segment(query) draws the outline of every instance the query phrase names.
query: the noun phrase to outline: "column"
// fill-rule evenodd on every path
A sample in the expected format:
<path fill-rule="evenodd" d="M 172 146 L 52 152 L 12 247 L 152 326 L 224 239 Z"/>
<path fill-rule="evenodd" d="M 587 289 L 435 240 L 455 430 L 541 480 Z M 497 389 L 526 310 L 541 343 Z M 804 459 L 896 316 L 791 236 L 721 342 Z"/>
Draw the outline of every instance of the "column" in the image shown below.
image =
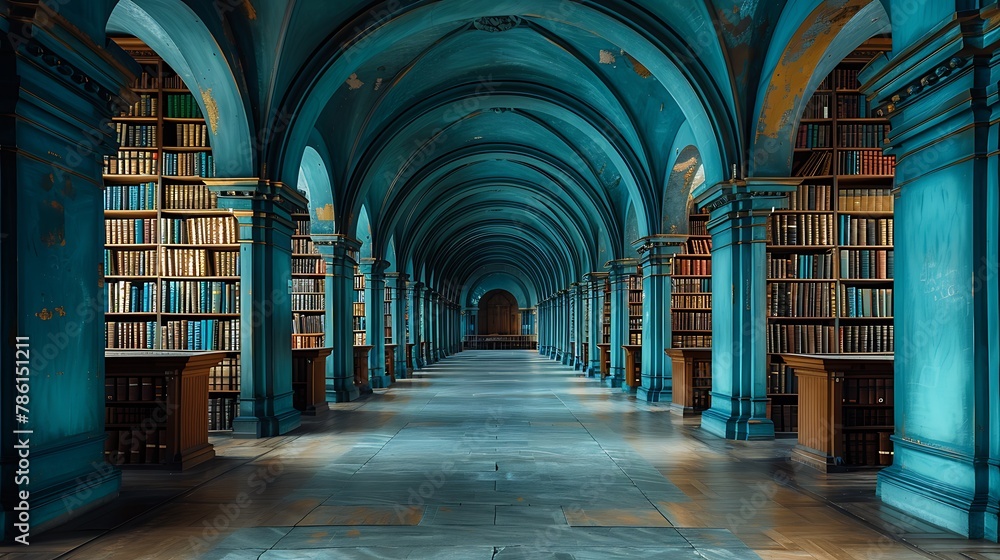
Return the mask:
<path fill-rule="evenodd" d="M 323 255 L 327 267 L 326 290 L 325 339 L 333 351 L 326 361 L 326 389 L 328 402 L 348 402 L 359 398 L 360 392 L 354 381 L 353 327 L 352 323 L 354 295 L 354 272 L 357 265 L 356 257 L 361 245 L 359 241 L 337 234 L 311 234 L 318 251 Z"/>
<path fill-rule="evenodd" d="M 553 332 L 554 336 L 553 343 L 553 349 L 550 355 L 550 359 L 560 361 L 564 351 L 564 346 L 563 333 L 565 325 L 563 318 L 564 291 L 560 290 L 553 296 Z"/>
<path fill-rule="evenodd" d="M 389 386 L 390 382 L 389 374 L 385 370 L 385 333 L 384 300 L 386 282 L 385 271 L 389 265 L 387 261 L 371 258 L 363 258 L 359 264 L 360 273 L 365 277 L 366 323 L 366 336 L 368 343 L 372 348 L 369 353 L 369 378 L 372 388 L 384 388 Z"/>
<path fill-rule="evenodd" d="M 574 322 L 574 326 L 575 350 L 573 358 L 573 366 L 574 370 L 586 370 L 586 358 L 583 354 L 583 344 L 585 340 L 586 334 L 584 329 L 586 312 L 586 302 L 585 298 L 587 293 L 586 284 L 582 282 L 573 283 L 573 288 L 572 295 L 575 307 Z"/>
<path fill-rule="evenodd" d="M 124 67 L 112 53 L 121 49 L 95 50 L 89 39 L 45 5 L 23 5 L 9 21 L 12 28 L 34 31 L 30 38 L 4 34 L 8 20 L 0 16 L 0 60 L 5 70 L 0 76 L 0 242 L 0 323 L 2 330 L 0 377 L 2 384 L 0 462 L 3 490 L 0 494 L 0 531 L 6 540 L 23 539 L 22 544 L 34 544 L 34 534 L 111 500 L 118 494 L 121 474 L 104 460 L 104 342 L 103 197 L 102 156 L 116 152 L 113 128 L 106 126 L 115 111 L 113 104 L 139 67 Z M 22 454 L 29 454 L 30 480 L 22 483 L 16 479 Z M 23 513 L 19 492 L 26 492 L 29 511 Z M 29 515 L 28 526 L 15 527 L 20 515 Z"/>
<path fill-rule="evenodd" d="M 253 179 L 213 178 L 204 180 L 209 189 L 218 194 L 218 207 L 234 210 L 239 226 L 241 285 L 240 289 L 241 327 L 241 371 L 239 415 L 233 422 L 233 436 L 251 438 L 270 437 L 286 433 L 300 425 L 300 414 L 292 405 L 291 366 L 291 323 L 292 308 L 289 293 L 291 273 L 291 236 L 295 230 L 290 215 L 295 208 L 308 206 L 300 192 L 281 184 Z"/>
<path fill-rule="evenodd" d="M 408 341 L 406 335 L 406 313 L 408 274 L 396 273 L 387 273 L 387 281 L 391 287 L 393 316 L 392 335 L 392 341 L 396 346 L 394 358 L 395 366 L 394 372 L 396 379 L 405 379 L 407 375 L 406 352 L 406 345 Z"/>
<path fill-rule="evenodd" d="M 893 464 L 878 474 L 877 493 L 884 502 L 914 516 L 972 538 L 998 539 L 998 504 L 1000 500 L 1000 390 L 998 252 L 998 163 L 996 147 L 998 101 L 996 97 L 998 42 L 994 9 L 971 11 L 926 35 L 906 27 L 920 23 L 908 20 L 901 30 L 910 43 L 894 47 L 896 58 L 878 61 L 862 75 L 865 92 L 874 96 L 873 106 L 889 118 L 894 133 L 887 153 L 896 155 L 895 246 L 894 319 L 895 343 Z"/>
<path fill-rule="evenodd" d="M 625 358 L 623 346 L 628 341 L 628 278 L 637 272 L 637 259 L 621 259 L 610 262 L 611 301 L 610 366 L 610 375 L 605 381 L 610 387 L 628 390 L 628 386 L 624 384 L 624 374 Z"/>
<path fill-rule="evenodd" d="M 708 230 L 712 238 L 713 301 L 712 406 L 702 414 L 702 428 L 720 437 L 742 440 L 755 439 L 772 439 L 774 435 L 773 423 L 766 416 L 767 393 L 766 346 L 766 222 L 772 210 L 787 207 L 787 193 L 794 191 L 800 181 L 796 179 L 776 178 L 723 182 L 708 188 L 697 197 L 696 205 L 710 207 Z"/>
<path fill-rule="evenodd" d="M 410 311 L 409 322 L 411 342 L 414 344 L 412 351 L 413 366 L 415 370 L 423 369 L 426 365 L 422 358 L 421 351 L 423 337 L 422 332 L 423 294 L 424 290 L 424 284 L 419 282 L 408 282 L 407 285 L 410 298 Z"/>
<path fill-rule="evenodd" d="M 604 303 L 604 286 L 609 274 L 601 272 L 596 272 L 585 275 L 590 299 L 589 344 L 586 370 L 588 377 L 600 377 L 600 350 L 598 346 L 602 339 L 602 315 Z"/>
<path fill-rule="evenodd" d="M 447 302 L 439 292 L 436 299 L 437 312 L 436 315 L 437 320 L 436 331 L 436 337 L 437 343 L 435 347 L 436 351 L 436 355 L 439 360 L 444 359 L 448 355 L 446 349 L 448 342 L 446 332 L 447 334 L 446 318 Z"/>
<path fill-rule="evenodd" d="M 546 327 L 547 300 L 541 300 L 538 304 L 538 321 L 539 325 L 538 330 L 538 353 L 542 355 L 546 355 L 548 350 L 547 339 L 548 330 Z"/>
<path fill-rule="evenodd" d="M 633 245 L 639 253 L 643 274 L 643 310 L 641 384 L 637 391 L 637 399 L 649 402 L 670 402 L 672 398 L 672 362 L 665 352 L 671 345 L 672 335 L 671 299 L 672 286 L 671 281 L 673 256 L 683 251 L 686 235 L 659 235 L 638 240 Z"/>
<path fill-rule="evenodd" d="M 424 306 L 421 317 L 421 324 L 423 339 L 426 343 L 426 349 L 422 349 L 422 353 L 425 361 L 428 365 L 435 363 L 436 361 L 433 356 L 432 350 L 435 343 L 433 331 L 433 324 L 434 320 L 433 313 L 433 290 L 425 286 L 423 302 Z"/>

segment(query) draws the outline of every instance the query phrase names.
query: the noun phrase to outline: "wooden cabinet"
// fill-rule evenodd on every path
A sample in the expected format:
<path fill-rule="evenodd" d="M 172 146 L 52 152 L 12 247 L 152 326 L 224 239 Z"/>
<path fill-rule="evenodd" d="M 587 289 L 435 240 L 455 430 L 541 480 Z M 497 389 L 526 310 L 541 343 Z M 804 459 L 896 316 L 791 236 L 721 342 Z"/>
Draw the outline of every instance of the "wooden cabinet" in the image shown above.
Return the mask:
<path fill-rule="evenodd" d="M 711 368 L 711 348 L 672 348 L 665 351 L 672 361 L 672 367 L 673 385 L 671 409 L 673 413 L 686 417 L 699 416 L 702 411 L 710 408 L 712 379 Z"/>
<path fill-rule="evenodd" d="M 118 350 L 105 352 L 106 423 L 104 428 L 108 435 L 105 447 L 105 456 L 110 463 L 121 466 L 155 466 L 184 470 L 215 457 L 214 447 L 208 442 L 208 391 L 209 371 L 227 356 L 225 352 L 150 351 Z"/>
<path fill-rule="evenodd" d="M 390 378 L 392 382 L 396 382 L 395 371 L 395 351 L 398 345 L 388 343 L 385 344 L 384 357 L 385 363 L 384 361 L 385 372 Z"/>
<path fill-rule="evenodd" d="M 599 343 L 598 346 L 600 352 L 601 376 L 602 379 L 610 375 L 610 344 L 606 343 Z"/>
<path fill-rule="evenodd" d="M 796 354 L 781 354 L 778 358 L 798 376 L 798 401 L 799 419 L 798 444 L 791 455 L 794 460 L 827 472 L 842 470 L 849 467 L 873 467 L 891 464 L 892 449 L 890 437 L 894 430 L 893 419 L 893 355 L 876 355 L 826 354 L 818 355 Z"/>
<path fill-rule="evenodd" d="M 354 345 L 353 350 L 354 382 L 357 387 L 370 387 L 369 376 L 368 355 L 373 346 L 363 345 Z"/>
<path fill-rule="evenodd" d="M 625 376 L 624 383 L 631 389 L 637 389 L 641 382 L 641 365 L 642 345 L 622 345 L 625 355 Z"/>
<path fill-rule="evenodd" d="M 292 377 L 293 397 L 293 406 L 306 415 L 313 415 L 329 409 L 326 397 L 326 358 L 332 353 L 332 348 L 294 348 L 292 352 L 293 358 Z"/>

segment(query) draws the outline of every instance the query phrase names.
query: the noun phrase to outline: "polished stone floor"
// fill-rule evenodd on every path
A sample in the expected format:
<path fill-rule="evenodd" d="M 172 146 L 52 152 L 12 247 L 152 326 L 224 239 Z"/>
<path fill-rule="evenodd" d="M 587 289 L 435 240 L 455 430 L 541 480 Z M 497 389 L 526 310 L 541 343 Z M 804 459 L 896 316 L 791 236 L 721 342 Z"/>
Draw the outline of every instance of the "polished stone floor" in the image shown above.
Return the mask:
<path fill-rule="evenodd" d="M 4 558 L 218 558 L 275 560 L 288 558 L 477 560 L 662 558 L 869 559 L 949 558 L 1000 559 L 1000 546 L 959 538 L 882 506 L 873 497 L 873 472 L 824 475 L 785 461 L 793 440 L 747 443 L 720 440 L 670 414 L 665 406 L 645 404 L 532 352 L 478 352 L 459 353 L 363 400 L 339 405 L 284 437 L 252 441 L 213 437 L 219 457 L 188 472 L 126 471 L 120 499 L 60 528 L 35 537 L 30 548 L 0 548 Z"/>

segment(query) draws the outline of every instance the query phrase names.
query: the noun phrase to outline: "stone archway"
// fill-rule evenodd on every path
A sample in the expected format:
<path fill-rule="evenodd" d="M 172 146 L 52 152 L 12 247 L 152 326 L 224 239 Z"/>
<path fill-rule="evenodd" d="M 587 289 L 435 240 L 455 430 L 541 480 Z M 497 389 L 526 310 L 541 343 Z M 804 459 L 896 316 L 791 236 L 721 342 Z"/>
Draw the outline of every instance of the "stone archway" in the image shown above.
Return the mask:
<path fill-rule="evenodd" d="M 521 335 L 520 313 L 517 300 L 509 291 L 499 289 L 490 291 L 480 299 L 478 317 L 478 333 L 484 335 Z"/>

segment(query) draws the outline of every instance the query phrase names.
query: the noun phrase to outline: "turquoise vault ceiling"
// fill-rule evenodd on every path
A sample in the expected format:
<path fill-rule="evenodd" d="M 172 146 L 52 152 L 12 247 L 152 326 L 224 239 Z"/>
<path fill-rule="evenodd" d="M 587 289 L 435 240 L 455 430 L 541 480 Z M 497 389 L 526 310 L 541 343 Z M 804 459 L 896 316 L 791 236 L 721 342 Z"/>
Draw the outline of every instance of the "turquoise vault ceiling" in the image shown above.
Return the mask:
<path fill-rule="evenodd" d="M 254 176 L 294 184 L 308 192 L 318 229 L 371 240 L 365 255 L 393 260 L 391 268 L 435 287 L 452 286 L 454 295 L 476 293 L 499 282 L 523 287 L 532 303 L 604 267 L 609 260 L 635 256 L 631 241 L 648 235 L 684 231 L 692 188 L 728 179 L 734 164 L 742 177 L 787 175 L 798 111 L 823 70 L 868 37 L 890 30 L 884 3 L 870 0 L 692 1 L 443 0 L 437 1 L 221 0 L 213 3 L 175 0 L 95 1 L 87 11 L 104 13 L 109 31 L 135 34 L 153 46 L 199 90 L 196 96 L 219 116 L 212 147 L 234 176 Z"/>

